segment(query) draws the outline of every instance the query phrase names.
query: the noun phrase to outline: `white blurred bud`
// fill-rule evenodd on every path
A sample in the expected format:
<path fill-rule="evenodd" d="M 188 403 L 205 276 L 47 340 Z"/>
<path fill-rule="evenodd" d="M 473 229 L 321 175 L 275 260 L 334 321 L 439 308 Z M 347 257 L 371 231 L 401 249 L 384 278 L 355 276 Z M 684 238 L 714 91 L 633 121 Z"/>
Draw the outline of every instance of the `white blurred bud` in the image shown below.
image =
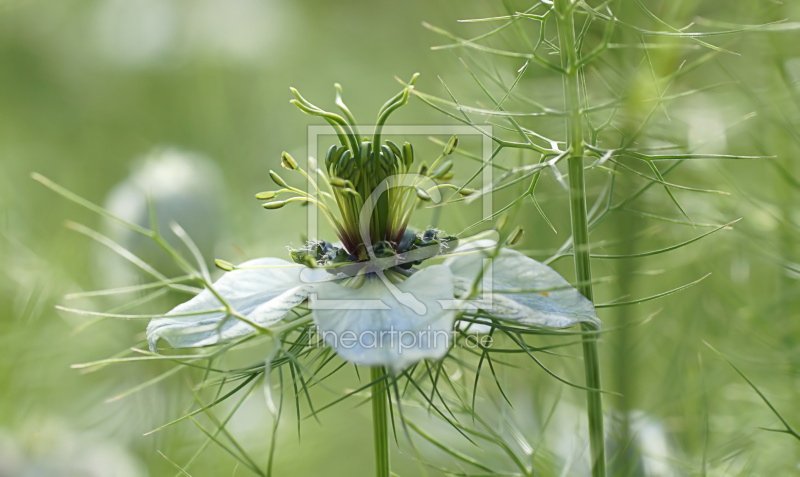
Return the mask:
<path fill-rule="evenodd" d="M 172 247 L 178 250 L 185 256 L 189 256 L 186 247 L 171 229 L 171 223 L 176 223 L 183 229 L 197 246 L 209 267 L 213 266 L 214 250 L 227 231 L 225 216 L 225 187 L 221 172 L 214 162 L 203 156 L 173 148 L 158 148 L 135 162 L 132 170 L 128 177 L 114 187 L 107 196 L 104 207 L 113 214 L 127 221 L 149 229 L 151 220 L 148 205 L 148 195 L 154 211 L 159 232 Z M 104 234 L 167 276 L 183 274 L 171 258 L 149 238 L 136 233 L 118 223 L 109 220 L 103 230 Z M 135 266 L 112 252 L 105 250 L 97 256 L 104 285 L 120 286 L 131 283 L 132 273 L 138 274 Z"/>
<path fill-rule="evenodd" d="M 693 98 L 691 108 L 683 112 L 687 126 L 687 140 L 690 153 L 724 154 L 727 146 L 726 124 L 723 118 L 723 112 L 710 100 L 702 95 L 698 95 Z"/>
<path fill-rule="evenodd" d="M 287 50 L 287 31 L 292 22 L 291 3 L 281 0 L 266 2 L 259 0 L 193 0 L 188 2 L 175 0 L 102 0 L 96 3 L 93 28 L 97 47 L 106 60 L 116 65 L 132 68 L 149 68 L 172 65 L 176 61 L 203 59 L 217 61 L 263 64 L 271 58 Z"/>
<path fill-rule="evenodd" d="M 130 477 L 146 475 L 146 469 L 140 461 L 121 444 L 99 433 L 81 432 L 71 428 L 57 420 L 46 419 L 42 422 L 27 422 L 28 426 L 14 432 L 0 428 L 0 476 L 33 477 L 43 476 Z"/>

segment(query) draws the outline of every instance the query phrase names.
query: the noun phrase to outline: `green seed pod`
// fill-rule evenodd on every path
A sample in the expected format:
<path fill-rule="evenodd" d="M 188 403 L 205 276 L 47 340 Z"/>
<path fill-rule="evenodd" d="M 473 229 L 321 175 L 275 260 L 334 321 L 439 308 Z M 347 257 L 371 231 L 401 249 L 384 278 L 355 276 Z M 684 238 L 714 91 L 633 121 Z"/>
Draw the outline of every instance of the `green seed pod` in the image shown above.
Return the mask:
<path fill-rule="evenodd" d="M 279 186 L 284 188 L 288 188 L 289 187 L 285 181 L 275 172 L 271 170 L 270 169 L 269 174 L 272 180 Z"/>
<path fill-rule="evenodd" d="M 417 187 L 416 190 L 416 194 L 419 199 L 423 201 L 428 202 L 432 200 L 431 196 L 428 193 L 428 192 L 421 188 Z"/>
<path fill-rule="evenodd" d="M 424 176 L 427 175 L 429 170 L 426 162 L 424 162 L 420 165 L 419 170 L 419 174 Z"/>
<path fill-rule="evenodd" d="M 403 155 L 401 149 L 393 142 L 389 140 L 386 140 L 385 143 L 391 150 L 398 159 L 402 159 Z"/>
<path fill-rule="evenodd" d="M 255 198 L 259 200 L 268 200 L 272 199 L 277 196 L 277 193 L 273 191 L 266 191 L 255 194 Z"/>
<path fill-rule="evenodd" d="M 342 154 L 339 158 L 334 164 L 334 175 L 341 177 L 347 177 L 347 174 L 343 172 L 346 171 L 349 165 L 353 160 L 351 151 L 349 149 L 345 149 Z"/>
<path fill-rule="evenodd" d="M 287 201 L 272 201 L 274 202 L 269 202 L 262 204 L 262 207 L 269 210 L 278 209 L 286 205 Z"/>
<path fill-rule="evenodd" d="M 467 188 L 463 188 L 459 190 L 459 194 L 463 197 L 465 197 L 474 194 L 476 191 L 473 189 Z"/>
<path fill-rule="evenodd" d="M 331 166 L 333 162 L 333 158 L 338 149 L 338 148 L 335 144 L 330 147 L 326 153 L 325 158 L 325 163 L 326 169 L 330 171 Z"/>
<path fill-rule="evenodd" d="M 506 245 L 512 246 L 517 244 L 521 240 L 524 233 L 524 229 L 519 225 L 509 236 L 506 241 Z"/>
<path fill-rule="evenodd" d="M 508 219 L 508 215 L 504 213 L 500 217 L 497 221 L 495 226 L 495 230 L 499 230 L 503 229 Z"/>
<path fill-rule="evenodd" d="M 413 163 L 414 157 L 413 147 L 409 142 L 405 142 L 403 146 L 403 154 L 402 156 L 406 169 L 410 168 L 411 164 Z"/>
<path fill-rule="evenodd" d="M 358 163 L 360 167 L 365 167 L 370 162 L 371 150 L 371 143 L 367 142 L 362 142 L 359 150 L 358 159 Z"/>
<path fill-rule="evenodd" d="M 396 162 L 394 154 L 390 147 L 387 145 L 381 145 L 381 155 L 382 163 L 388 165 L 390 168 L 390 170 L 393 170 Z"/>
<path fill-rule="evenodd" d="M 347 181 L 341 178 L 337 177 L 331 177 L 329 181 L 332 187 L 335 187 L 342 188 L 347 186 Z"/>
<path fill-rule="evenodd" d="M 283 168 L 290 170 L 297 170 L 297 164 L 295 160 L 291 156 L 289 153 L 284 151 L 281 157 L 281 164 Z"/>
<path fill-rule="evenodd" d="M 437 179 L 441 179 L 445 175 L 451 170 L 453 166 L 453 162 L 451 160 L 447 160 L 433 173 L 433 177 Z"/>
<path fill-rule="evenodd" d="M 218 259 L 216 259 L 214 263 L 219 269 L 226 271 L 231 271 L 235 269 L 234 265 L 224 260 Z"/>
<path fill-rule="evenodd" d="M 344 153 L 349 150 L 348 148 L 341 146 L 336 146 L 336 149 L 332 157 L 332 162 L 334 165 L 338 163 L 341 159 L 342 156 L 343 158 Z"/>
<path fill-rule="evenodd" d="M 354 171 L 358 168 L 357 163 L 357 159 L 353 155 L 346 152 L 343 156 L 340 162 L 339 176 L 348 179 L 352 177 Z"/>
<path fill-rule="evenodd" d="M 447 156 L 448 155 L 452 154 L 458 145 L 458 137 L 455 135 L 453 135 L 448 142 L 444 150 L 443 155 Z"/>

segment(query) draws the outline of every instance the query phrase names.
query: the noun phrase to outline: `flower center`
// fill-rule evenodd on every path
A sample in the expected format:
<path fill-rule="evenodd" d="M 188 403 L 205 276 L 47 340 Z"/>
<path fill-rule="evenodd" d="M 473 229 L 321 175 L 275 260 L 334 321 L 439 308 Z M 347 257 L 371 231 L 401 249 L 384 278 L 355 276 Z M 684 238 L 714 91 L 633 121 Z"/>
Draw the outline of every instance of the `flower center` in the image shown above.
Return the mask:
<path fill-rule="evenodd" d="M 327 267 L 331 273 L 352 276 L 360 274 L 370 274 L 384 270 L 392 270 L 402 275 L 407 276 L 413 273 L 413 266 L 421 264 L 426 259 L 442 254 L 447 250 L 455 248 L 457 244 L 457 238 L 436 229 L 430 229 L 417 234 L 407 230 L 399 242 L 380 241 L 372 245 L 366 254 L 368 258 L 363 259 L 350 253 L 343 247 L 338 247 L 324 240 L 309 243 L 303 249 L 290 251 L 291 258 L 297 263 L 313 266 Z"/>
<path fill-rule="evenodd" d="M 456 238 L 434 229 L 417 234 L 407 230 L 411 214 L 420 203 L 432 201 L 432 195 L 440 197 L 440 188 L 452 188 L 466 196 L 469 192 L 453 185 L 436 183 L 451 178 L 452 161 L 447 158 L 457 146 L 457 138 L 453 135 L 440 156 L 429 166 L 424 162 L 413 173 L 414 149 L 407 141 L 401 146 L 381 138 L 383 126 L 391 113 L 406 103 L 417 76 L 415 75 L 404 90 L 391 99 L 380 109 L 372 139 L 361 136 L 354 117 L 341 99 L 341 87 L 337 85 L 336 105 L 342 110 L 343 116 L 322 109 L 310 103 L 292 88 L 295 98 L 292 102 L 305 113 L 323 118 L 333 126 L 340 142 L 331 146 L 324 157 L 325 171 L 314 168 L 323 182 L 318 186 L 288 153 L 283 153 L 281 163 L 284 168 L 302 173 L 315 191 L 316 196 L 290 186 L 274 171 L 270 171 L 271 178 L 283 189 L 256 194 L 258 199 L 271 200 L 284 193 L 294 193 L 295 197 L 263 203 L 266 209 L 280 208 L 292 201 L 315 203 L 334 229 L 342 245 L 338 247 L 324 241 L 310 242 L 306 247 L 290 252 L 294 261 L 311 266 L 326 266 L 351 276 L 391 269 L 404 276 L 413 272 L 412 267 L 454 245 Z"/>
<path fill-rule="evenodd" d="M 413 161 L 413 148 L 407 141 L 401 150 L 393 141 L 387 141 L 379 147 L 374 147 L 372 142 L 365 140 L 358 145 L 354 152 L 346 146 L 333 145 L 328 151 L 325 160 L 335 200 L 342 217 L 341 239 L 344 246 L 351 254 L 361 259 L 369 258 L 369 246 L 377 253 L 383 253 L 387 246 L 378 244 L 391 244 L 391 248 L 396 250 L 404 235 L 411 213 L 408 206 L 415 202 L 419 195 L 416 185 L 402 183 Z"/>

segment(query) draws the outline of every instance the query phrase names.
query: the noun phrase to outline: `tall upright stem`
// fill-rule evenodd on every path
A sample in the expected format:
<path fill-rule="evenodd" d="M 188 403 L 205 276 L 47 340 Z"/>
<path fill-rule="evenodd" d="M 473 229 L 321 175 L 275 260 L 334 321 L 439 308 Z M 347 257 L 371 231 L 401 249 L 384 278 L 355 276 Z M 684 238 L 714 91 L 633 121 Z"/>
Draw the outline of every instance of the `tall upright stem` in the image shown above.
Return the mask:
<path fill-rule="evenodd" d="M 374 444 L 376 468 L 376 477 L 390 477 L 389 446 L 387 405 L 388 395 L 386 391 L 386 383 L 384 379 L 385 371 L 384 367 L 371 367 L 371 378 L 374 383 L 371 389 L 372 397 L 372 411 L 374 438 Z"/>
<path fill-rule="evenodd" d="M 574 254 L 575 273 L 579 291 L 587 298 L 593 302 L 593 295 L 586 199 L 583 161 L 584 155 L 583 128 L 580 100 L 579 56 L 576 47 L 574 20 L 574 11 L 575 5 L 572 0 L 555 0 L 555 9 L 562 65 L 564 70 L 563 81 L 565 107 L 568 113 L 567 124 L 568 163 L 570 192 L 570 207 Z M 606 471 L 602 397 L 599 391 L 601 386 L 597 334 L 587 334 L 583 339 L 583 350 L 587 392 L 589 433 L 592 462 L 592 476 L 597 477 L 606 477 Z M 583 324 L 584 331 L 596 331 L 595 326 Z"/>

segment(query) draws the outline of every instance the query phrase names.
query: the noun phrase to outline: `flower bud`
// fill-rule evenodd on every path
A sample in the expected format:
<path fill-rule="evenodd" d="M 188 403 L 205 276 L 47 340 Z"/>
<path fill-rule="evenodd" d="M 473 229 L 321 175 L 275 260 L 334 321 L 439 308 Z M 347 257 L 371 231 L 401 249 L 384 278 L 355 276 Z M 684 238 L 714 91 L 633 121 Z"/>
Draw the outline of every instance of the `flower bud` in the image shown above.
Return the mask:
<path fill-rule="evenodd" d="M 458 145 L 458 139 L 456 135 L 453 135 L 448 142 L 444 150 L 443 155 L 447 156 L 448 155 L 452 154 Z"/>
<path fill-rule="evenodd" d="M 495 226 L 495 230 L 499 230 L 503 229 L 508 219 L 508 215 L 504 213 L 500 217 L 497 221 Z"/>
<path fill-rule="evenodd" d="M 375 167 L 371 141 L 363 141 L 360 145 L 357 155 L 357 160 L 356 164 L 366 169 L 371 169 Z"/>
<path fill-rule="evenodd" d="M 334 144 L 335 145 L 331 145 L 327 152 L 325 156 L 325 162 L 326 168 L 330 169 L 333 159 L 334 154 L 337 152 L 338 146 Z"/>
<path fill-rule="evenodd" d="M 412 165 L 414 158 L 414 154 L 413 147 L 409 142 L 405 142 L 403 146 L 402 156 L 404 164 L 407 170 Z"/>
<path fill-rule="evenodd" d="M 399 147 L 393 142 L 389 140 L 387 140 L 388 141 L 385 141 L 386 145 L 390 148 L 393 153 L 398 159 L 402 160 L 403 154 Z"/>
<path fill-rule="evenodd" d="M 513 246 L 520 242 L 524 233 L 524 229 L 519 225 L 509 236 L 506 241 L 506 245 Z"/>
<path fill-rule="evenodd" d="M 269 210 L 278 209 L 286 205 L 287 201 L 272 201 L 274 202 L 269 202 L 262 204 L 262 207 Z"/>
<path fill-rule="evenodd" d="M 270 176 L 273 181 L 274 182 L 281 187 L 288 188 L 287 184 L 277 173 L 270 169 L 269 174 Z"/>
<path fill-rule="evenodd" d="M 343 188 L 347 186 L 347 181 L 344 179 L 337 177 L 330 177 L 329 181 L 332 187 L 334 187 Z"/>
<path fill-rule="evenodd" d="M 428 193 L 428 192 L 421 188 L 417 187 L 416 190 L 416 194 L 419 199 L 423 201 L 428 202 L 432 200 L 431 196 Z"/>
<path fill-rule="evenodd" d="M 336 176 L 343 177 L 347 177 L 352 173 L 355 166 L 355 160 L 350 150 L 351 149 L 345 149 L 339 158 L 334 160 L 333 165 L 332 171 Z"/>
<path fill-rule="evenodd" d="M 391 148 L 387 145 L 382 145 L 380 148 L 382 155 L 382 165 L 390 170 L 394 168 L 396 161 L 395 156 Z"/>
<path fill-rule="evenodd" d="M 277 193 L 273 191 L 263 191 L 265 192 L 260 192 L 256 194 L 255 193 L 255 198 L 259 200 L 268 200 L 272 199 L 277 196 Z"/>
<path fill-rule="evenodd" d="M 439 167 L 433 172 L 433 179 L 443 179 L 449 173 L 453 166 L 453 162 L 451 160 L 447 160 Z"/>
<path fill-rule="evenodd" d="M 218 259 L 216 259 L 214 263 L 220 269 L 226 271 L 231 271 L 235 268 L 234 265 L 224 260 Z"/>
<path fill-rule="evenodd" d="M 281 157 L 281 164 L 283 168 L 290 170 L 297 170 L 297 164 L 295 160 L 291 156 L 289 153 L 284 151 Z"/>

